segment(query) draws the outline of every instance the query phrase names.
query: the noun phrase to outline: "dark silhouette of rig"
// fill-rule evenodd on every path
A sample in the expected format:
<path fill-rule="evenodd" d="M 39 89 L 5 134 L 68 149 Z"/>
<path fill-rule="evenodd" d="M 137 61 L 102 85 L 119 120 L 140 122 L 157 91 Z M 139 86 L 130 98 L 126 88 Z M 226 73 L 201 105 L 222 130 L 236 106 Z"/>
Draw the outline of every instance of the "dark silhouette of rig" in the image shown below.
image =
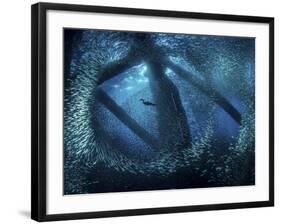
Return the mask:
<path fill-rule="evenodd" d="M 231 103 L 227 98 L 222 95 L 212 86 L 205 80 L 201 80 L 188 71 L 171 61 L 162 48 L 156 45 L 150 34 L 146 33 L 135 33 L 132 45 L 126 57 L 103 66 L 98 77 L 97 85 L 100 85 L 104 82 L 122 73 L 132 67 L 144 63 L 148 69 L 148 76 L 150 89 L 152 93 L 153 103 L 140 98 L 140 100 L 145 106 L 155 106 L 157 117 L 158 129 L 160 136 L 158 140 L 146 130 L 135 120 L 109 96 L 101 89 L 97 90 L 96 98 L 107 108 L 125 125 L 133 132 L 156 151 L 178 145 L 185 147 L 191 146 L 192 139 L 190 133 L 189 120 L 185 112 L 180 96 L 178 88 L 173 83 L 165 73 L 165 69 L 169 68 L 177 75 L 200 91 L 225 111 L 239 124 L 241 124 L 241 114 Z"/>

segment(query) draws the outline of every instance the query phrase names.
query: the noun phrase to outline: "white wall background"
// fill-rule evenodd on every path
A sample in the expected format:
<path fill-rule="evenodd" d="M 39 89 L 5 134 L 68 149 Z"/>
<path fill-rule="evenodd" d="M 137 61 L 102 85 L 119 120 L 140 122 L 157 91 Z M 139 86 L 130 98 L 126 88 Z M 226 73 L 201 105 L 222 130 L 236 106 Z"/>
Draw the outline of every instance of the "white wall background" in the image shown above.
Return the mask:
<path fill-rule="evenodd" d="M 37 1 L 11 0 L 2 0 L 0 8 L 0 79 L 0 181 L 0 223 L 36 223 L 29 218 L 30 214 L 30 5 Z M 92 220 L 78 220 L 59 223 L 94 223 L 105 224 L 120 223 L 125 224 L 134 223 L 138 224 L 149 223 L 212 223 L 220 224 L 245 223 L 280 223 L 281 215 L 281 199 L 279 189 L 281 185 L 280 159 L 281 154 L 279 150 L 281 146 L 280 135 L 281 122 L 280 117 L 281 112 L 280 99 L 281 95 L 280 84 L 280 50 L 281 31 L 280 22 L 281 18 L 279 0 L 258 0 L 254 1 L 246 0 L 174 0 L 168 1 L 158 0 L 65 0 L 59 0 L 63 3 L 69 3 L 146 8 L 202 12 L 267 16 L 275 17 L 275 65 L 275 106 L 276 120 L 275 131 L 275 156 L 276 204 L 275 208 L 260 208 L 202 212 L 174 214 L 111 218 Z"/>

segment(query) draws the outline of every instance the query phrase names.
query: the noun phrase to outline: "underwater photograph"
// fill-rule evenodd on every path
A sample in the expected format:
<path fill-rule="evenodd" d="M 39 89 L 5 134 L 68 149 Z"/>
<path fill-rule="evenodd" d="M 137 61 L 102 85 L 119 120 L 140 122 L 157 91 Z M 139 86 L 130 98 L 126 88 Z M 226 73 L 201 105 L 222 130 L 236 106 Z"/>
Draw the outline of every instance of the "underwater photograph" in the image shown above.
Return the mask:
<path fill-rule="evenodd" d="M 64 56 L 64 115 L 63 123 L 64 141 L 63 181 L 65 195 L 115 192 L 200 188 L 255 185 L 255 38 L 249 37 L 219 36 L 170 33 L 123 31 L 63 28 Z"/>

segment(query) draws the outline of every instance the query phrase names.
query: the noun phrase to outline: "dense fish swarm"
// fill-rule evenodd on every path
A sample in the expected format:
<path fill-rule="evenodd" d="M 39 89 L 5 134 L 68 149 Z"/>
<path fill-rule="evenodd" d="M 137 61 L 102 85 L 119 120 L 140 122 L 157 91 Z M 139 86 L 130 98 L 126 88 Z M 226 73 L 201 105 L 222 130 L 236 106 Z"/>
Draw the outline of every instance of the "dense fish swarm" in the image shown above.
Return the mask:
<path fill-rule="evenodd" d="M 206 115 L 200 128 L 195 117 L 190 118 L 192 128 L 196 131 L 190 147 L 182 146 L 179 151 L 172 148 L 164 148 L 156 153 L 152 153 L 147 157 L 139 158 L 118 150 L 114 150 L 105 138 L 100 137 L 97 113 L 93 113 L 96 102 L 97 81 L 103 66 L 123 58 L 127 55 L 133 40 L 131 34 L 126 35 L 120 32 L 106 32 L 84 31 L 76 44 L 80 46 L 73 49 L 69 72 L 65 81 L 64 116 L 64 148 L 65 158 L 64 162 L 65 188 L 65 193 L 85 193 L 85 186 L 92 184 L 85 174 L 89 175 L 94 168 L 101 164 L 118 172 L 126 172 L 134 174 L 167 176 L 183 168 L 192 175 L 203 178 L 207 178 L 209 183 L 221 183 L 217 185 L 241 185 L 249 183 L 254 183 L 255 135 L 254 74 L 252 63 L 254 56 L 247 53 L 252 46 L 246 41 L 238 41 L 234 38 L 212 37 L 185 35 L 175 35 L 161 34 L 153 36 L 155 43 L 164 49 L 165 54 L 171 58 L 175 63 L 179 63 L 194 74 L 207 80 L 221 93 L 237 96 L 241 100 L 242 121 L 238 131 L 222 154 L 215 151 L 214 143 L 217 139 L 215 122 L 217 118 L 214 114 L 219 110 L 216 105 L 205 97 L 190 86 L 190 97 L 186 103 L 192 107 L 189 113 L 194 113 L 205 107 L 208 111 L 200 111 Z"/>

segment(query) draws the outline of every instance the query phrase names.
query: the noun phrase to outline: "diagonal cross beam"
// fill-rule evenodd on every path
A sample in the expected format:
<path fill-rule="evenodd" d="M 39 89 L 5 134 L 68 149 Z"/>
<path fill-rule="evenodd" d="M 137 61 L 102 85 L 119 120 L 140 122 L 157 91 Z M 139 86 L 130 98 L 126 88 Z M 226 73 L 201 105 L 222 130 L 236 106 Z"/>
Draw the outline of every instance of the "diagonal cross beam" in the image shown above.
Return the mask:
<path fill-rule="evenodd" d="M 223 109 L 239 124 L 241 124 L 241 115 L 239 111 L 222 95 L 216 90 L 212 88 L 208 87 L 208 85 L 204 82 L 198 79 L 197 79 L 189 72 L 167 59 L 164 62 L 166 66 L 173 70 L 175 74 L 179 75 L 180 77 L 188 82 L 198 89 L 198 90 L 202 92 L 209 97 L 217 104 Z"/>
<path fill-rule="evenodd" d="M 97 94 L 96 96 L 100 103 L 101 103 L 113 114 L 134 133 L 146 143 L 154 150 L 158 149 L 159 148 L 159 144 L 156 138 L 155 138 L 150 134 L 133 119 L 125 110 L 121 107 L 106 93 L 102 90 L 98 88 Z"/>

